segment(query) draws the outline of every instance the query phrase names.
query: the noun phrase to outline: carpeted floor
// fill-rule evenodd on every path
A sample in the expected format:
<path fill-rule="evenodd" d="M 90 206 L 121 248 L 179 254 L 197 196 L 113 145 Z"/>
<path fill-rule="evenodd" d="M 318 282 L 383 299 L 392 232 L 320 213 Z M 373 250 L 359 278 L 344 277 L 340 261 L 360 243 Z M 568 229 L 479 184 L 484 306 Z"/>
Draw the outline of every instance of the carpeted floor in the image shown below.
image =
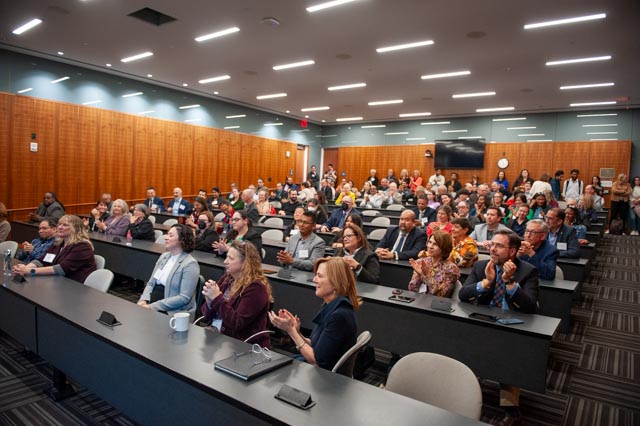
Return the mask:
<path fill-rule="evenodd" d="M 522 390 L 521 405 L 524 425 L 563 425 L 623 426 L 640 425 L 640 237 L 604 235 L 598 246 L 598 252 L 586 281 L 583 285 L 581 299 L 574 302 L 572 311 L 573 325 L 571 333 L 556 335 L 552 342 L 547 379 L 547 390 L 545 395 Z M 75 383 L 79 391 L 75 396 L 59 403 L 51 401 L 44 391 L 51 386 L 50 365 L 0 331 L 0 425 L 80 425 L 91 424 L 124 425 L 134 424 L 131 420 L 90 392 Z M 484 403 L 482 420 L 489 423 L 495 422 L 503 415 L 498 406 L 499 387 L 497 383 L 481 380 Z M 386 379 L 390 354 L 376 350 L 376 363 L 367 370 L 363 381 L 379 387 Z M 139 294 L 121 286 L 109 291 L 115 295 L 135 302 Z"/>

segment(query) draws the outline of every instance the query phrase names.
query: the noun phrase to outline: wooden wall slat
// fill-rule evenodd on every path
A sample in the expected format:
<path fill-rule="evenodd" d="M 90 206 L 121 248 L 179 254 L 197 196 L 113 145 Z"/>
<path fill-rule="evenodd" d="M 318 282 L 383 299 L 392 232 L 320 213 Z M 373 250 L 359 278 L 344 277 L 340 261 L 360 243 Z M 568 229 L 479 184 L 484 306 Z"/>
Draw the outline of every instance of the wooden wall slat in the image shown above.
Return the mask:
<path fill-rule="evenodd" d="M 218 130 L 200 126 L 196 126 L 194 130 L 193 177 L 193 187 L 197 190 L 201 187 L 210 193 L 212 187 L 217 184 L 217 162 L 219 149 L 219 145 L 216 141 L 218 137 Z"/>
<path fill-rule="evenodd" d="M 82 149 L 79 145 L 79 123 L 78 106 L 66 104 L 61 104 L 59 107 L 59 114 L 57 144 L 57 154 L 55 160 L 55 164 L 63 167 L 57 167 L 57 178 L 55 184 L 55 191 L 58 197 L 63 203 L 68 204 L 67 200 L 78 199 L 77 189 L 82 177 L 78 173 L 78 167 L 81 166 L 80 158 L 82 153 Z"/>
<path fill-rule="evenodd" d="M 134 194 L 131 185 L 131 178 L 134 171 L 133 152 L 133 125 L 134 117 L 111 111 L 101 110 L 100 115 L 100 127 L 98 143 L 98 181 L 100 185 L 100 192 L 110 192 L 114 198 L 131 199 Z"/>
<path fill-rule="evenodd" d="M 98 142 L 100 114 L 101 110 L 93 108 L 78 107 L 78 136 L 75 142 L 76 156 L 76 162 L 75 171 L 77 176 L 74 191 L 74 198 L 69 199 L 73 203 L 82 204 L 96 202 L 101 193 L 100 183 L 98 179 L 98 171 L 99 151 Z M 85 211 L 88 209 L 82 207 Z"/>
<path fill-rule="evenodd" d="M 136 199 L 143 199 L 146 195 L 146 188 L 152 186 L 156 188 L 157 194 L 168 194 L 171 189 L 165 187 L 163 178 L 165 162 L 165 155 L 166 147 L 165 143 L 166 135 L 165 121 L 146 117 L 140 117 L 135 120 L 135 126 L 133 150 L 133 160 L 134 166 L 133 197 Z"/>
<path fill-rule="evenodd" d="M 0 93 L 0 170 L 4 171 L 4 177 L 0 181 L 0 199 L 8 209 L 12 209 L 13 203 L 10 194 L 11 183 L 10 179 L 12 176 L 10 172 L 9 163 L 11 144 L 11 122 L 13 101 L 14 97 Z"/>

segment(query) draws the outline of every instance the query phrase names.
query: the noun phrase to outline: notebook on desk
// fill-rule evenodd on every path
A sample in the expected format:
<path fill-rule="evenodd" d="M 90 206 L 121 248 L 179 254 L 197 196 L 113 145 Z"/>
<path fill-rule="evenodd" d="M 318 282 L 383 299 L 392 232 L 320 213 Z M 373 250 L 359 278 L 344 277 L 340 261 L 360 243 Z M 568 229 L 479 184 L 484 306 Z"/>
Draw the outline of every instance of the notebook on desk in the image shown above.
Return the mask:
<path fill-rule="evenodd" d="M 214 363 L 214 368 L 232 375 L 243 380 L 247 381 L 291 363 L 293 359 L 287 356 L 275 352 L 271 352 L 271 359 L 261 358 L 251 351 L 247 351 L 221 360 Z"/>

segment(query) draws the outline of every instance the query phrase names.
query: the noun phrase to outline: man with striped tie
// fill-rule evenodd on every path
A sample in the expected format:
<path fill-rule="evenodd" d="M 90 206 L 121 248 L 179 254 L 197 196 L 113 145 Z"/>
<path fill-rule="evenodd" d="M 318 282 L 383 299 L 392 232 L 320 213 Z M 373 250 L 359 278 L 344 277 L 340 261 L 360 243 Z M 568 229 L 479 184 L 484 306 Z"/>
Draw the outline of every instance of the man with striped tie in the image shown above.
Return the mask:
<path fill-rule="evenodd" d="M 388 228 L 385 234 L 376 247 L 376 253 L 380 259 L 384 259 L 407 260 L 411 258 L 416 259 L 420 251 L 424 249 L 426 245 L 426 233 L 422 230 L 417 228 L 415 224 L 415 213 L 411 210 L 404 210 L 401 214 L 399 221 L 399 226 Z"/>

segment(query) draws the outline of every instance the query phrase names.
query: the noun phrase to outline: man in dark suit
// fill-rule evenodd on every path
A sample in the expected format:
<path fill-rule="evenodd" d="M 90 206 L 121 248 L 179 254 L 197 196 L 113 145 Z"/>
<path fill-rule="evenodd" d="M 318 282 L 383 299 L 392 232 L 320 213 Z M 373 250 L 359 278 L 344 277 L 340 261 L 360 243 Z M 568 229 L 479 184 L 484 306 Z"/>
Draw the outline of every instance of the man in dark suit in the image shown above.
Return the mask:
<path fill-rule="evenodd" d="M 348 196 L 342 199 L 341 203 L 342 209 L 334 209 L 330 216 L 329 220 L 322 225 L 321 230 L 323 232 L 332 232 L 336 233 L 340 231 L 344 225 L 346 219 L 351 213 L 355 213 L 360 215 L 360 212 L 353 207 L 354 205 L 353 199 Z"/>
<path fill-rule="evenodd" d="M 460 300 L 464 302 L 475 302 L 485 305 L 491 305 L 503 310 L 511 310 L 532 313 L 537 312 L 538 289 L 539 285 L 537 269 L 532 265 L 517 258 L 516 255 L 521 245 L 518 235 L 509 230 L 499 230 L 494 233 L 490 252 L 491 259 L 478 262 L 474 265 L 472 271 L 459 293 Z M 504 425 L 516 424 L 520 420 L 519 403 L 520 388 L 500 383 L 500 404 L 505 410 L 505 415 L 499 424 Z"/>
<path fill-rule="evenodd" d="M 183 192 L 181 188 L 177 187 L 173 190 L 174 199 L 168 203 L 167 211 L 175 215 L 187 215 L 191 214 L 192 208 L 191 204 L 187 201 L 182 198 Z"/>
<path fill-rule="evenodd" d="M 426 226 L 426 224 L 436 221 L 437 217 L 437 210 L 428 207 L 428 200 L 426 195 L 421 195 L 417 197 L 417 206 L 411 209 L 414 213 L 417 222 L 421 224 L 417 226 Z"/>
<path fill-rule="evenodd" d="M 538 219 L 534 219 L 526 223 L 526 229 L 524 233 L 524 239 L 518 252 L 517 257 L 522 260 L 533 265 L 538 269 L 539 277 L 545 280 L 551 280 L 555 279 L 556 271 L 556 260 L 558 256 L 558 250 L 547 241 L 548 228 L 544 221 Z"/>
<path fill-rule="evenodd" d="M 146 191 L 147 198 L 144 203 L 149 209 L 151 213 L 162 212 L 166 210 L 164 202 L 161 198 L 157 197 L 156 192 L 154 187 L 148 187 Z"/>
<path fill-rule="evenodd" d="M 415 213 L 411 210 L 404 210 L 401 214 L 398 227 L 392 227 L 388 229 L 383 237 L 379 242 L 375 251 L 379 258 L 384 259 L 407 260 L 411 258 L 416 259 L 420 251 L 424 249 L 426 245 L 426 234 L 423 229 L 420 229 L 415 226 Z"/>
<path fill-rule="evenodd" d="M 252 189 L 246 189 L 241 193 L 241 198 L 244 203 L 244 209 L 249 219 L 253 224 L 257 224 L 259 220 L 259 213 L 254 201 L 254 197 L 255 193 Z"/>
<path fill-rule="evenodd" d="M 575 229 L 571 226 L 564 224 L 565 214 L 563 210 L 558 208 L 552 208 L 546 213 L 545 220 L 549 228 L 549 233 L 547 239 L 554 247 L 556 247 L 559 253 L 558 257 L 563 258 L 580 258 L 580 246 Z"/>

